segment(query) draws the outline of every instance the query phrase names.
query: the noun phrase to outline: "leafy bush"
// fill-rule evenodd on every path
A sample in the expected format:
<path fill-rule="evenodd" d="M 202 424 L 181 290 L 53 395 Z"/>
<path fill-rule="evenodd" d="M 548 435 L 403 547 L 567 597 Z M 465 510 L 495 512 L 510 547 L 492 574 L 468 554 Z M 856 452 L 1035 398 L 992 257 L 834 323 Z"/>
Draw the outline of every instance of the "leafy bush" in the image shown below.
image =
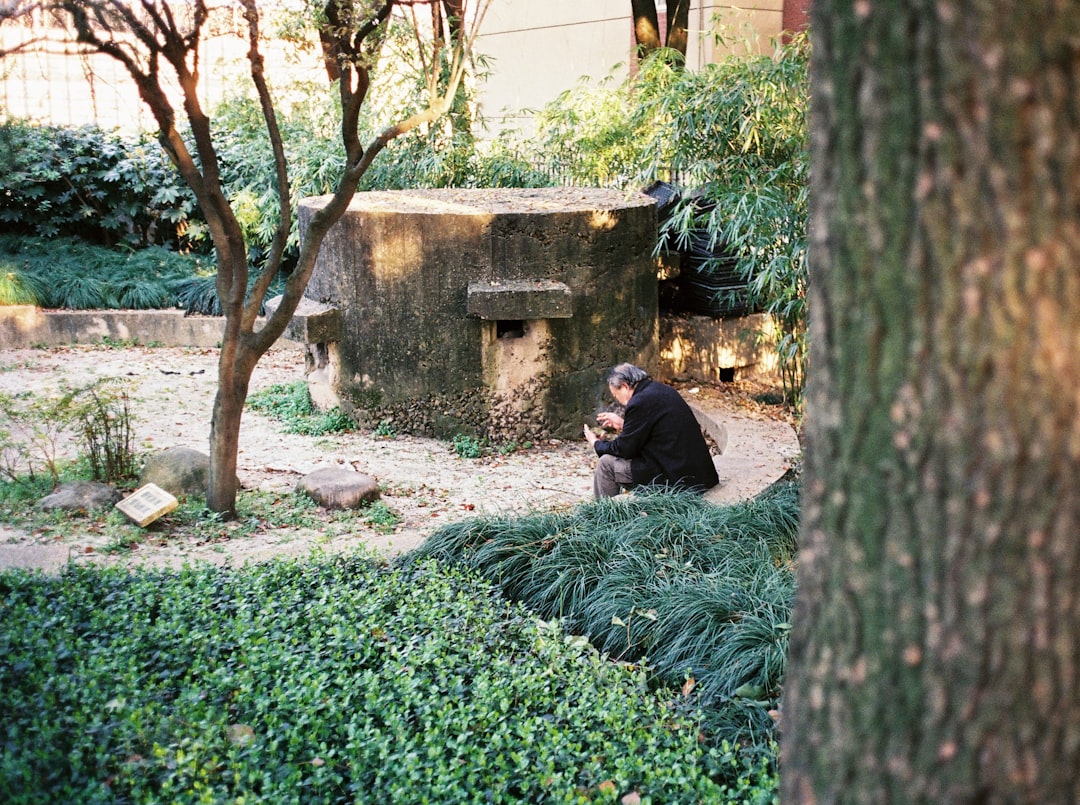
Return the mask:
<path fill-rule="evenodd" d="M 693 246 L 705 255 L 698 269 L 706 276 L 723 271 L 731 260 L 744 283 L 745 306 L 770 312 L 781 325 L 777 347 L 788 401 L 799 401 L 805 376 L 806 340 L 806 262 L 808 162 L 808 39 L 802 34 L 769 56 L 733 56 L 695 71 L 680 68 L 662 50 L 643 62 L 638 73 L 620 85 L 586 80 L 541 111 L 534 151 L 552 155 L 548 170 L 564 182 L 637 188 L 661 179 L 675 182 L 688 191 L 663 223 L 658 249 L 684 252 Z"/>
<path fill-rule="evenodd" d="M 42 238 L 77 237 L 93 244 L 130 246 L 167 245 L 177 248 L 188 244 L 190 230 L 199 230 L 199 218 L 194 198 L 158 144 L 148 137 L 125 138 L 93 126 L 73 127 L 35 125 L 22 121 L 0 122 L 0 152 L 6 155 L 0 166 L 0 233 L 31 233 Z"/>
<path fill-rule="evenodd" d="M 644 802 L 700 802 L 775 801 L 775 773 L 740 761 L 732 747 L 700 742 L 700 713 L 670 707 L 669 692 L 650 690 L 643 670 L 604 661 L 586 645 L 503 600 L 471 574 L 436 569 L 424 563 L 392 570 L 356 556 L 275 562 L 236 570 L 189 568 L 177 572 L 68 566 L 56 579 L 13 570 L 0 575 L 5 616 L 0 627 L 0 722 L 5 750 L 0 757 L 0 796 L 9 803 L 48 801 L 201 802 L 614 802 L 634 792 Z"/>
<path fill-rule="evenodd" d="M 772 731 L 767 711 L 777 701 L 783 673 L 794 587 L 793 568 L 798 522 L 798 489 L 788 484 L 775 486 L 755 500 L 720 508 L 689 494 L 643 493 L 586 503 L 567 512 L 543 513 L 521 518 L 503 517 L 476 518 L 445 526 L 402 561 L 406 564 L 433 558 L 475 569 L 544 619 L 562 618 L 569 628 L 589 638 L 599 649 L 619 659 L 636 662 L 646 658 L 651 669 L 668 685 L 688 683 L 706 700 L 731 707 L 717 718 L 739 726 L 733 733 L 720 736 L 735 744 L 746 738 L 746 725 L 759 742 Z"/>
<path fill-rule="evenodd" d="M 0 392 L 0 474 L 11 482 L 19 482 L 24 474 L 31 483 L 43 469 L 54 484 L 58 483 L 64 462 L 59 453 L 66 434 L 74 434 L 90 464 L 93 477 L 100 480 L 119 481 L 133 477 L 135 458 L 132 446 L 126 388 L 113 379 L 103 379 L 78 388 L 65 387 L 47 397 L 25 392 L 12 395 Z"/>
<path fill-rule="evenodd" d="M 472 435 L 464 434 L 456 434 L 452 440 L 452 448 L 454 452 L 459 458 L 468 459 L 474 459 L 479 458 L 484 454 L 485 446 L 484 441 Z"/>
<path fill-rule="evenodd" d="M 364 522 L 378 532 L 385 534 L 393 533 L 401 520 L 401 516 L 382 500 L 377 500 L 364 507 L 362 515 Z"/>
<path fill-rule="evenodd" d="M 112 483 L 119 483 L 137 478 L 138 471 L 131 430 L 131 417 L 127 390 L 121 385 L 106 379 L 86 388 L 73 412 L 94 480 Z"/>

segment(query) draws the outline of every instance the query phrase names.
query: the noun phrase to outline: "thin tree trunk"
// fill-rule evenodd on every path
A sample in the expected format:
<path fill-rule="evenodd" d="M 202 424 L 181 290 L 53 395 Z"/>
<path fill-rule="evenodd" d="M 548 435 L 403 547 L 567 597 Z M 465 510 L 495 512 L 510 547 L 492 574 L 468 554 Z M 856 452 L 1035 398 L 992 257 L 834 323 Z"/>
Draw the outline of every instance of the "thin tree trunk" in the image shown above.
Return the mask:
<path fill-rule="evenodd" d="M 641 58 L 661 47 L 661 38 L 655 4 L 652 0 L 631 0 L 631 4 L 634 23 L 634 32 L 638 58 Z"/>
<path fill-rule="evenodd" d="M 212 409 L 210 441 L 210 475 L 208 480 L 207 505 L 209 510 L 231 518 L 235 513 L 237 486 L 237 468 L 240 427 L 246 393 L 246 383 L 239 383 L 240 379 L 233 377 L 226 380 L 226 376 L 233 373 L 219 371 L 219 382 Z M 237 391 L 237 384 L 244 386 L 244 391 Z"/>
<path fill-rule="evenodd" d="M 667 0 L 666 8 L 667 22 L 667 31 L 665 41 L 665 46 L 677 51 L 685 58 L 687 50 L 690 0 Z"/>
<path fill-rule="evenodd" d="M 1060 803 L 1080 801 L 1080 326 L 1080 10 L 1075 3 L 962 1 L 923 5 L 814 0 L 812 95 L 811 351 L 799 585 L 782 712 L 784 802 L 947 802 Z"/>
<path fill-rule="evenodd" d="M 226 334 L 223 339 L 218 361 L 218 382 L 211 416 L 210 447 L 210 469 L 207 492 L 207 505 L 210 510 L 230 518 L 235 515 L 238 486 L 237 475 L 238 451 L 241 422 L 250 382 L 255 366 L 273 341 L 240 331 L 238 314 L 226 321 Z"/>

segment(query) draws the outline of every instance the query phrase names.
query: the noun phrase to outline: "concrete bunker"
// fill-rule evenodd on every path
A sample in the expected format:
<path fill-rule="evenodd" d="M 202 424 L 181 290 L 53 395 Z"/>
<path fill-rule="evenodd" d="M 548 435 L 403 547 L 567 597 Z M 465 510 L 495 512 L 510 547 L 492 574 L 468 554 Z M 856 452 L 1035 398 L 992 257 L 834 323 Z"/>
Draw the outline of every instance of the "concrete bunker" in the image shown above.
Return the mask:
<path fill-rule="evenodd" d="M 463 433 L 503 439 L 576 438 L 585 419 L 593 416 L 606 403 L 605 369 L 627 360 L 652 369 L 658 362 L 658 293 L 655 260 L 656 218 L 654 202 L 646 194 L 586 188 L 381 191 L 358 194 L 327 236 L 303 302 L 292 322 L 290 336 L 308 344 L 308 378 L 313 397 L 322 408 L 338 405 L 364 426 L 386 422 L 399 430 L 442 437 Z M 301 202 L 299 213 L 302 238 L 312 214 L 329 200 L 319 196 Z"/>

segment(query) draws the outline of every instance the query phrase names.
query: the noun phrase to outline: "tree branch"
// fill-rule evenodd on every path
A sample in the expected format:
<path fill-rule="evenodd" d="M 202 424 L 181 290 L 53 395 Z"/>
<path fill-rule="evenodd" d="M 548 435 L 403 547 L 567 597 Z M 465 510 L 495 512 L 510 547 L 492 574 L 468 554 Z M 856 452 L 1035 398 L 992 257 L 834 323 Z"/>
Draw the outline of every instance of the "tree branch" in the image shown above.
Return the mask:
<path fill-rule="evenodd" d="M 241 0 L 248 25 L 249 48 L 248 53 L 252 79 L 256 88 L 273 153 L 278 195 L 278 220 L 267 264 L 257 280 L 244 311 L 241 326 L 243 330 L 252 330 L 267 290 L 274 276 L 280 268 L 282 255 L 286 246 L 292 220 L 291 191 L 288 170 L 281 133 L 265 74 L 265 61 L 259 49 L 259 16 L 255 0 Z"/>

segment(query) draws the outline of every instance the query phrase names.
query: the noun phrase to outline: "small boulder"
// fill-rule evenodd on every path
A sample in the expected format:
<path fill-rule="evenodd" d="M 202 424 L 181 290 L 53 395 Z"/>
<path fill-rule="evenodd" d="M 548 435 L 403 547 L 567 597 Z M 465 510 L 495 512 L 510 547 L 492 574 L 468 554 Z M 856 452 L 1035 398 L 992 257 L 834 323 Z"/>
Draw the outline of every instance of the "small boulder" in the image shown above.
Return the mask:
<path fill-rule="evenodd" d="M 328 509 L 356 509 L 380 498 L 379 484 L 372 476 L 342 468 L 329 467 L 316 470 L 303 477 L 297 485 L 297 490 L 306 494 L 320 505 Z"/>
<path fill-rule="evenodd" d="M 63 482 L 51 493 L 40 500 L 37 505 L 39 509 L 46 511 L 59 510 L 85 513 L 93 509 L 112 507 L 121 497 L 119 491 L 109 484 L 93 481 Z"/>
<path fill-rule="evenodd" d="M 172 447 L 150 456 L 146 461 L 139 482 L 140 487 L 153 484 L 178 498 L 190 495 L 204 495 L 207 489 L 209 474 L 209 457 L 199 451 L 184 447 Z"/>

